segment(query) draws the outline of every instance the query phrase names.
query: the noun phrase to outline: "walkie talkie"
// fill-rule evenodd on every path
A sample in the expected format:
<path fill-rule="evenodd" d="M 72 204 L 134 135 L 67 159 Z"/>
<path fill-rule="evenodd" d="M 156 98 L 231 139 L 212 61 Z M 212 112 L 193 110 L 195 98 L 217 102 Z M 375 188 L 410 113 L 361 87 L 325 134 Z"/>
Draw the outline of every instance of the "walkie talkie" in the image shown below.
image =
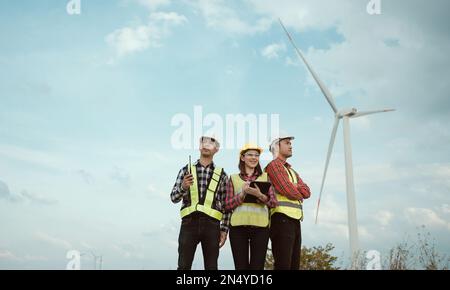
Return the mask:
<path fill-rule="evenodd" d="M 188 171 L 190 175 L 192 174 L 191 169 L 191 165 L 192 167 L 191 162 L 191 155 L 189 155 L 189 160 Z"/>

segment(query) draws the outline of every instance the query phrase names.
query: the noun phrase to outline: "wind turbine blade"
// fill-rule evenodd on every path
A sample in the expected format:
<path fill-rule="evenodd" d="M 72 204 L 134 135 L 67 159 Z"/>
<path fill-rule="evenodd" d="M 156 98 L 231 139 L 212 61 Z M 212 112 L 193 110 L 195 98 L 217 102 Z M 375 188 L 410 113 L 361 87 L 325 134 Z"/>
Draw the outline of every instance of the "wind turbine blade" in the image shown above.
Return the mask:
<path fill-rule="evenodd" d="M 331 94 L 327 88 L 317 75 L 308 62 L 301 51 L 296 45 L 292 38 L 290 34 L 285 27 L 280 18 L 279 17 L 279 21 L 281 25 L 288 37 L 291 43 L 295 49 L 299 58 L 305 63 L 308 69 L 312 75 L 330 105 L 335 113 L 339 112 L 338 111 Z"/>
<path fill-rule="evenodd" d="M 323 190 L 329 163 L 330 159 L 333 149 L 335 139 L 337 130 L 338 128 L 340 119 L 337 116 L 335 119 L 334 125 L 331 136 L 325 166 L 321 185 L 319 197 L 316 212 L 315 223 L 317 224 L 319 210 L 321 198 Z"/>
<path fill-rule="evenodd" d="M 355 118 L 368 115 L 379 113 L 381 113 L 395 111 L 395 109 L 385 109 L 383 110 L 366 111 L 364 111 L 358 112 L 351 116 L 351 118 Z"/>

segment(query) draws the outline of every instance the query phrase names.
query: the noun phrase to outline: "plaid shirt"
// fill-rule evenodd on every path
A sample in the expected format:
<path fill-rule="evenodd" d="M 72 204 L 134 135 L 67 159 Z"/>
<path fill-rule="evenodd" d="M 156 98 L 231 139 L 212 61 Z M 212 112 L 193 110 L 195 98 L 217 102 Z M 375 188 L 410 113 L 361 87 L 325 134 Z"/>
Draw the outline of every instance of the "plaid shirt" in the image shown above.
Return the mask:
<path fill-rule="evenodd" d="M 278 158 L 270 162 L 265 169 L 271 181 L 273 186 L 277 192 L 283 195 L 292 200 L 301 200 L 309 198 L 311 194 L 310 190 L 307 184 L 305 184 L 299 176 L 297 172 L 294 171 L 296 175 L 298 182 L 297 184 L 294 184 L 290 181 L 289 176 L 284 167 L 288 169 L 292 169 L 290 164 Z"/>
<path fill-rule="evenodd" d="M 239 195 L 241 191 L 237 193 L 234 192 L 234 188 L 231 177 L 230 177 L 227 183 L 227 193 L 225 203 L 225 209 L 230 212 L 243 203 L 243 201 Z M 267 202 L 264 203 L 270 208 L 273 208 L 277 206 L 277 202 L 274 191 L 272 185 L 269 190 L 269 198 Z M 244 176 L 240 174 L 240 177 L 245 181 L 254 181 L 259 177 L 255 175 L 250 176 L 246 175 Z M 259 199 L 257 201 L 262 203 Z"/>
<path fill-rule="evenodd" d="M 216 208 L 223 213 L 221 224 L 221 231 L 228 232 L 229 227 L 230 223 L 231 213 L 226 213 L 224 205 L 225 204 L 226 192 L 227 175 L 223 170 L 215 197 L 215 208 Z M 190 204 L 190 195 L 188 190 L 183 190 L 182 185 L 183 179 L 188 170 L 188 164 L 179 171 L 179 172 L 171 193 L 171 199 L 173 203 L 177 203 L 183 200 L 183 206 Z M 206 192 L 208 183 L 211 178 L 215 168 L 214 162 L 205 167 L 200 164 L 199 159 L 194 165 L 196 166 L 197 172 L 199 192 L 199 199 L 202 200 Z"/>

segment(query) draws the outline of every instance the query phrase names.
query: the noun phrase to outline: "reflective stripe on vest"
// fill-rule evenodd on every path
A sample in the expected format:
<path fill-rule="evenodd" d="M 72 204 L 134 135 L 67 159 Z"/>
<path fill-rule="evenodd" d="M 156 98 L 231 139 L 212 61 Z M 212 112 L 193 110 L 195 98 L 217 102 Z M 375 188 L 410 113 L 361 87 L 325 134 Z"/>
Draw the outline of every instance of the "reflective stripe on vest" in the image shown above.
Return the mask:
<path fill-rule="evenodd" d="M 230 222 L 232 226 L 249 226 L 267 227 L 269 224 L 269 210 L 265 204 L 253 203 L 243 203 L 235 209 L 232 214 Z M 235 194 L 240 192 L 245 181 L 237 174 L 231 176 L 232 181 Z M 268 182 L 267 173 L 264 173 L 255 180 L 257 181 L 261 181 Z"/>
<path fill-rule="evenodd" d="M 195 165 L 192 165 L 191 170 L 193 177 L 193 184 L 190 188 L 191 205 L 182 209 L 181 210 L 181 216 L 182 218 L 196 211 L 202 212 L 220 221 L 222 218 L 223 213 L 213 208 L 214 200 L 215 195 L 218 188 L 219 183 L 222 172 L 222 168 L 218 167 L 215 168 L 213 173 L 208 187 L 206 192 L 206 196 L 203 204 L 199 204 L 199 193 L 198 186 L 197 169 Z"/>
<path fill-rule="evenodd" d="M 286 215 L 291 218 L 299 220 L 303 219 L 302 202 L 297 200 L 291 200 L 283 195 L 276 192 L 276 197 L 278 202 L 278 206 L 270 210 L 270 214 L 271 216 L 276 213 L 281 213 Z M 294 171 L 285 167 L 286 172 L 287 171 L 290 181 L 294 184 L 298 183 L 297 177 Z"/>

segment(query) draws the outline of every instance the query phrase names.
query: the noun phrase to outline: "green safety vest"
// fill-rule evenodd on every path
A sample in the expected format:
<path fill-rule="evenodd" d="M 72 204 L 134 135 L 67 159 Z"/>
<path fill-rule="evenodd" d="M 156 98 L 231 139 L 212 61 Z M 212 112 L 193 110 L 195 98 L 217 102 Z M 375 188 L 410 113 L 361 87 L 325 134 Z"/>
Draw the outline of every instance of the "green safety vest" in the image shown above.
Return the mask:
<path fill-rule="evenodd" d="M 197 173 L 197 169 L 195 165 L 192 165 L 191 170 L 193 177 L 193 184 L 189 189 L 191 204 L 181 209 L 181 216 L 182 218 L 191 214 L 197 211 L 202 212 L 220 221 L 222 218 L 223 213 L 213 208 L 215 197 L 218 187 L 223 170 L 223 169 L 219 167 L 215 167 L 208 187 L 206 193 L 203 203 L 200 202 L 199 198 L 199 194 Z"/>
<path fill-rule="evenodd" d="M 289 217 L 300 221 L 303 217 L 302 205 L 302 201 L 296 200 L 292 200 L 277 192 L 275 192 L 276 197 L 278 202 L 278 206 L 270 210 L 271 216 L 276 213 L 280 213 L 284 214 Z M 289 168 L 284 167 L 288 174 L 290 181 L 294 184 L 298 183 L 297 177 L 295 171 Z"/>
<path fill-rule="evenodd" d="M 269 224 L 269 210 L 265 204 L 253 203 L 244 203 L 235 208 L 231 217 L 231 222 L 230 220 L 232 226 L 248 226 L 267 227 Z M 241 191 L 242 187 L 245 182 L 237 173 L 231 176 L 231 178 L 235 194 Z M 268 180 L 267 173 L 264 173 L 255 180 L 267 182 Z"/>

